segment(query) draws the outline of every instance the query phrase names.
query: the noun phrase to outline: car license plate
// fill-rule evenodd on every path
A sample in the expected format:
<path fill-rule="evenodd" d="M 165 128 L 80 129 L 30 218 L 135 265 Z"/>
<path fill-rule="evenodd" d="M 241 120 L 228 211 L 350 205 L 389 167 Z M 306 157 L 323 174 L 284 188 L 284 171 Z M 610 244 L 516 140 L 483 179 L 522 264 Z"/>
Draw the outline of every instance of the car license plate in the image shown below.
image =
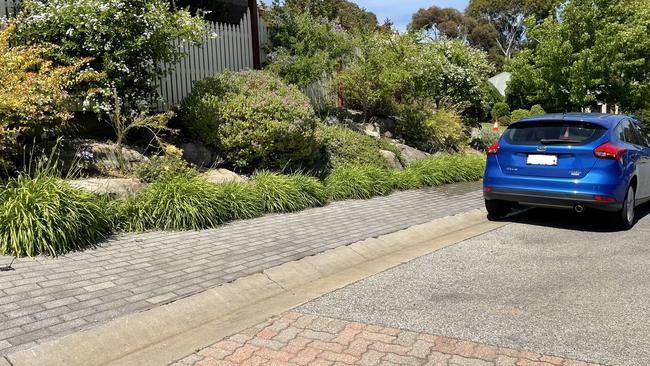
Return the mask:
<path fill-rule="evenodd" d="M 556 166 L 558 163 L 558 157 L 555 155 L 536 155 L 530 154 L 532 155 L 528 155 L 527 164 L 530 165 L 535 165 Z"/>

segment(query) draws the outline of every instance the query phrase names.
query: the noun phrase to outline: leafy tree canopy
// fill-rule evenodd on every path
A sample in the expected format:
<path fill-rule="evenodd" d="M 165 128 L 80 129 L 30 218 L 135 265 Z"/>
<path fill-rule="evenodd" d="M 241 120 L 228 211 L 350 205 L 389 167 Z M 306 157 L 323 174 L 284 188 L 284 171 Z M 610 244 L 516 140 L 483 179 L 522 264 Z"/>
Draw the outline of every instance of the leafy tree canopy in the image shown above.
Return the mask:
<path fill-rule="evenodd" d="M 498 48 L 507 60 L 527 41 L 524 32 L 525 28 L 524 21 L 525 17 L 532 17 L 537 20 L 545 18 L 553 7 L 555 0 L 470 0 L 469 6 L 466 10 L 466 14 L 491 24 L 496 30 L 496 38 L 494 38 Z"/>
<path fill-rule="evenodd" d="M 300 12 L 290 11 L 278 2 L 274 2 L 268 27 L 271 29 L 272 47 L 267 68 L 280 76 L 287 82 L 303 86 L 308 85 L 319 80 L 325 76 L 333 74 L 336 69 L 352 51 L 352 45 L 346 32 L 338 27 L 334 22 L 329 21 L 325 18 L 316 18 L 308 12 Z"/>
<path fill-rule="evenodd" d="M 503 61 L 503 56 L 497 44 L 497 40 L 498 36 L 497 31 L 492 24 L 478 20 L 472 16 L 466 15 L 453 8 L 442 8 L 435 6 L 427 8 L 422 8 L 412 16 L 412 21 L 409 25 L 409 30 L 414 31 L 426 31 L 435 39 L 443 38 L 454 39 L 460 39 L 467 42 L 471 45 L 484 51 L 488 52 L 490 61 L 501 68 Z"/>
<path fill-rule="evenodd" d="M 306 12 L 317 18 L 322 18 L 326 21 L 330 21 L 338 23 L 346 30 L 363 29 L 368 29 L 372 30 L 378 28 L 378 21 L 376 15 L 359 6 L 353 2 L 345 0 L 284 0 L 283 4 L 287 11 L 291 11 L 297 13 L 302 13 Z M 276 7 L 280 2 L 277 0 L 273 0 Z"/>
<path fill-rule="evenodd" d="M 535 24 L 535 18 L 527 19 L 528 37 L 535 43 L 533 48 L 523 51 L 514 58 L 508 67 L 514 75 L 508 87 L 508 100 L 515 107 L 525 106 L 538 102 L 548 110 L 557 111 L 570 111 L 602 102 L 621 105 L 624 111 L 642 110 L 650 105 L 647 96 L 650 92 L 650 21 L 650 3 L 644 0 L 569 0 L 559 9 L 556 16 L 551 16 L 540 24 Z"/>

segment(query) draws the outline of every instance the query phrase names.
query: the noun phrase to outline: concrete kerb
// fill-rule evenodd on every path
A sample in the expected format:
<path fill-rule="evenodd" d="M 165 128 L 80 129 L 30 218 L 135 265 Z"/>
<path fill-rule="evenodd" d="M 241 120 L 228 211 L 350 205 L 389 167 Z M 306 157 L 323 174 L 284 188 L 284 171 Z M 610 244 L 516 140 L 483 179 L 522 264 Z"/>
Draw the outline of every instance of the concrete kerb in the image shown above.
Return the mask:
<path fill-rule="evenodd" d="M 474 210 L 458 215 L 440 219 L 390 234 L 327 251 L 317 255 L 281 265 L 190 297 L 143 312 L 125 316 L 88 330 L 78 332 L 59 339 L 8 355 L 7 359 L 15 366 L 32 365 L 54 366 L 131 365 L 160 365 L 169 363 L 223 338 L 261 322 L 268 318 L 337 289 L 428 253 L 498 228 L 506 224 L 487 221 L 483 210 Z"/>

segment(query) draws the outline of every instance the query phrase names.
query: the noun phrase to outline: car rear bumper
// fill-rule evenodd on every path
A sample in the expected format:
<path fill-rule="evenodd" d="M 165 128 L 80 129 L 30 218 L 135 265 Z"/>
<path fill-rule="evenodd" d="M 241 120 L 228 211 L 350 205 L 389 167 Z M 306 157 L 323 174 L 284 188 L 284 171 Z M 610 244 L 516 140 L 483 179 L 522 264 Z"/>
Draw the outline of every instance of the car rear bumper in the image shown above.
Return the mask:
<path fill-rule="evenodd" d="M 594 196 L 567 192 L 556 192 L 514 189 L 490 188 L 490 192 L 484 191 L 484 198 L 487 200 L 500 200 L 514 202 L 524 206 L 543 207 L 571 209 L 578 205 L 583 207 L 606 211 L 615 212 L 622 209 L 622 203 L 616 202 L 607 202 L 597 201 Z"/>

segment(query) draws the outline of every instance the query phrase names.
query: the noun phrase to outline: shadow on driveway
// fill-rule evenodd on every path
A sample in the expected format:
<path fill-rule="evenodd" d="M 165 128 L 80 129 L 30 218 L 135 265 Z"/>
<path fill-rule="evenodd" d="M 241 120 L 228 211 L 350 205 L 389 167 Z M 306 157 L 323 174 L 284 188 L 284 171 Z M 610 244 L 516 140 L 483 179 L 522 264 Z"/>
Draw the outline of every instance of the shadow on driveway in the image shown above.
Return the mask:
<path fill-rule="evenodd" d="M 590 232 L 614 232 L 621 231 L 616 226 L 613 218 L 613 214 L 594 210 L 587 210 L 583 213 L 578 214 L 571 210 L 557 210 L 541 208 L 528 208 L 513 212 L 514 213 L 499 221 L 517 223 L 554 228 Z M 646 216 L 650 215 L 650 202 L 637 207 L 637 221 L 643 220 Z"/>

